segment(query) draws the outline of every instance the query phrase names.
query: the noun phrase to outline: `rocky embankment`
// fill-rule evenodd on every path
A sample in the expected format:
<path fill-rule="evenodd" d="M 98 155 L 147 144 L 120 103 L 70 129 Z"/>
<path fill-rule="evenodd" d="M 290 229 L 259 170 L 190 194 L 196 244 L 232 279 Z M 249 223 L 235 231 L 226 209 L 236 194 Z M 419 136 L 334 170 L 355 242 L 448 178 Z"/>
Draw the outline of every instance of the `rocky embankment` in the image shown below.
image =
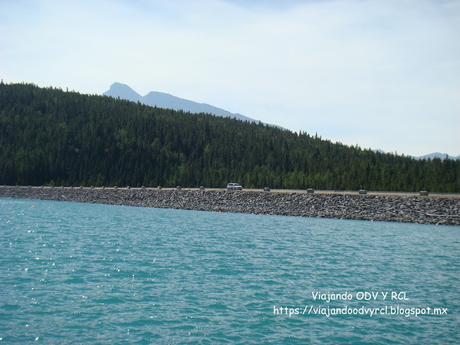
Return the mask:
<path fill-rule="evenodd" d="M 147 188 L 97 188 L 0 186 L 0 197 L 27 198 L 122 205 L 209 211 L 315 217 L 321 217 L 362 220 L 410 222 L 414 223 L 460 225 L 460 198 L 420 196 L 336 194 L 284 193 L 276 193 L 259 191 L 240 191 L 230 192 L 222 191 L 159 189 Z"/>

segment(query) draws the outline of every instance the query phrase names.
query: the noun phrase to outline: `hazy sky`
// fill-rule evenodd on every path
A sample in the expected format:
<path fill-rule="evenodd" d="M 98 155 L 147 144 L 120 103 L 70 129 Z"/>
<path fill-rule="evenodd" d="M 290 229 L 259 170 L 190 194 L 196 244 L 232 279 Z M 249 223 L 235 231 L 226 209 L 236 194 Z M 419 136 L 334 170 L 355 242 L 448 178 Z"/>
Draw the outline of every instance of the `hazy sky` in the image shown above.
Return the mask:
<path fill-rule="evenodd" d="M 353 0 L 332 1 L 298 0 L 277 1 L 239 0 L 149 1 L 145 0 L 79 1 L 42 1 L 0 0 L 0 77 L 7 82 L 27 81 L 40 85 L 65 87 L 87 93 L 102 93 L 115 81 L 126 83 L 142 94 L 152 90 L 168 92 L 181 97 L 208 103 L 264 121 L 295 130 L 300 130 L 345 143 L 415 155 L 438 151 L 460 155 L 460 18 L 460 1 L 436 0 L 389 0 L 375 1 Z"/>

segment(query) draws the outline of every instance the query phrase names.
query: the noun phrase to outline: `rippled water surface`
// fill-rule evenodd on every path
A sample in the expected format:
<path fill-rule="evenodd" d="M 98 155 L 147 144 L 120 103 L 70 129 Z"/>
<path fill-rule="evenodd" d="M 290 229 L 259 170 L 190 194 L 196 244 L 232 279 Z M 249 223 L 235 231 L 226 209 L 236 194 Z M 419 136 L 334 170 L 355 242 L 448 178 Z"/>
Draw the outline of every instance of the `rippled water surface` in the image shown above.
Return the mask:
<path fill-rule="evenodd" d="M 342 344 L 460 344 L 460 227 L 449 227 L 391 223 L 215 213 L 29 200 L 0 199 L 0 338 L 3 343 L 62 343 L 247 344 L 307 344 L 311 343 Z M 330 306 L 365 306 L 448 307 L 448 315 L 411 317 L 393 315 L 367 316 L 274 315 L 274 306 L 328 306 L 326 302 L 312 301 L 313 291 L 345 292 L 372 291 L 406 291 L 409 300 L 383 302 L 343 301 L 330 302 Z"/>

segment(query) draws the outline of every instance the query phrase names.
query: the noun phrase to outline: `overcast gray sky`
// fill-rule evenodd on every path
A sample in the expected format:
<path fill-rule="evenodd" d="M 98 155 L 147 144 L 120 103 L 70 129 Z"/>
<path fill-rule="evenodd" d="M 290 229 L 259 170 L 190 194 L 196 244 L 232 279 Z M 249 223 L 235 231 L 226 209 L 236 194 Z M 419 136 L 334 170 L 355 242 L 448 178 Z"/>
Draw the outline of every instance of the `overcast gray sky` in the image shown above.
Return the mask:
<path fill-rule="evenodd" d="M 230 0 L 162 1 L 132 0 L 94 1 L 0 0 L 0 77 L 7 82 L 26 81 L 40 85 L 65 87 L 87 93 L 102 93 L 115 81 L 126 83 L 142 94 L 152 90 L 162 91 L 193 100 L 204 102 L 297 131 L 301 130 L 333 140 L 373 149 L 417 155 L 437 151 L 460 155 L 460 9 L 460 1 L 436 0 L 389 0 L 379 1 L 345 0 L 340 1 L 290 0 L 286 1 Z"/>

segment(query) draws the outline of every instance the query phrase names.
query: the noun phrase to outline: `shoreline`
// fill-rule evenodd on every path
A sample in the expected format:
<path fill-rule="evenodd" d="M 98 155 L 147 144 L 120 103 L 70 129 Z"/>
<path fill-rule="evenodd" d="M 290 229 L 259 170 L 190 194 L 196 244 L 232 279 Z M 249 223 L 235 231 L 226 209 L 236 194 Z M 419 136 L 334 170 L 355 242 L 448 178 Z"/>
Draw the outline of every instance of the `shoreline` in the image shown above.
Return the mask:
<path fill-rule="evenodd" d="M 265 192 L 260 190 L 238 191 L 227 192 L 223 190 L 213 189 L 204 190 L 194 189 L 123 188 L 109 187 L 62 187 L 0 186 L 0 197 L 27 198 L 47 200 L 66 201 L 161 208 L 184 209 L 188 210 L 245 213 L 257 214 L 330 218 L 375 221 L 388 221 L 427 224 L 460 225 L 460 198 L 456 197 L 383 194 L 370 193 L 365 195 L 346 193 L 333 193 L 279 192 Z"/>

